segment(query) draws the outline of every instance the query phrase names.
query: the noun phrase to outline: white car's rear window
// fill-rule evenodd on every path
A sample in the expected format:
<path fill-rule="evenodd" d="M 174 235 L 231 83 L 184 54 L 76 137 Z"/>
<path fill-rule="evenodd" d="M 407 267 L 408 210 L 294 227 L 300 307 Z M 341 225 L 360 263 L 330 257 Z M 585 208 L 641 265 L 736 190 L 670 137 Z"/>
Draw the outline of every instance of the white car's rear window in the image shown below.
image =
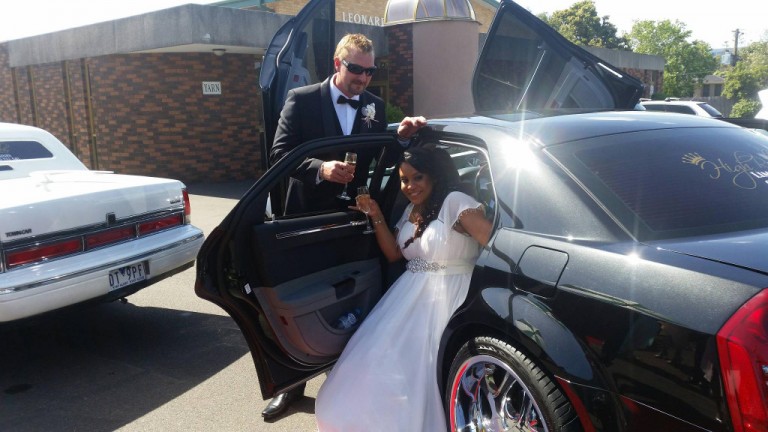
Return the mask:
<path fill-rule="evenodd" d="M 4 142 L 0 142 L 0 161 L 28 160 L 33 159 L 39 159 L 52 158 L 53 154 L 40 143 L 35 141 L 6 141 Z"/>

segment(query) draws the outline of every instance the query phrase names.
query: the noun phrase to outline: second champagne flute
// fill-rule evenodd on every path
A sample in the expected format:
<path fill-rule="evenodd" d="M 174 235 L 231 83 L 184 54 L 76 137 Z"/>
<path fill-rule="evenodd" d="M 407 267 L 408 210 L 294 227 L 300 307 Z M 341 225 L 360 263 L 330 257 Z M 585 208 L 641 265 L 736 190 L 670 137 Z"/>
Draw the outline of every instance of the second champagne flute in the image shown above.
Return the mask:
<path fill-rule="evenodd" d="M 355 167 L 357 159 L 357 154 L 353 152 L 346 152 L 345 155 L 344 162 Z M 347 193 L 347 188 L 348 184 L 345 184 L 343 190 L 341 194 L 336 197 L 346 200 L 351 200 L 351 197 Z"/>
<path fill-rule="evenodd" d="M 356 205 L 366 216 L 366 228 L 362 233 L 367 234 L 375 232 L 373 228 L 370 223 L 368 215 L 371 209 L 371 200 L 369 190 L 367 186 L 359 186 L 357 189 L 356 201 Z"/>

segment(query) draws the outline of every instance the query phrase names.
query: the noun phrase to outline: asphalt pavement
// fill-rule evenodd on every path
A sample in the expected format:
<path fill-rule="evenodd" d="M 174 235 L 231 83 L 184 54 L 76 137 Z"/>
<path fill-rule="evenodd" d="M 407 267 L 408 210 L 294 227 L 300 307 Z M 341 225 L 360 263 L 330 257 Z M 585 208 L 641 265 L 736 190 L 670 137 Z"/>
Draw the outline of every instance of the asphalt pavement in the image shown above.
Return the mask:
<path fill-rule="evenodd" d="M 282 419 L 267 424 L 259 414 L 269 401 L 262 400 L 253 361 L 240 331 L 232 319 L 216 306 L 194 296 L 194 269 L 189 269 L 128 297 L 127 304 L 116 302 L 63 311 L 24 321 L 0 325 L 0 431 L 166 431 L 315 431 L 314 401 L 325 375 L 309 381 L 305 398 L 296 402 Z M 192 223 L 208 234 L 251 186 L 251 182 L 188 185 L 192 208 Z"/>

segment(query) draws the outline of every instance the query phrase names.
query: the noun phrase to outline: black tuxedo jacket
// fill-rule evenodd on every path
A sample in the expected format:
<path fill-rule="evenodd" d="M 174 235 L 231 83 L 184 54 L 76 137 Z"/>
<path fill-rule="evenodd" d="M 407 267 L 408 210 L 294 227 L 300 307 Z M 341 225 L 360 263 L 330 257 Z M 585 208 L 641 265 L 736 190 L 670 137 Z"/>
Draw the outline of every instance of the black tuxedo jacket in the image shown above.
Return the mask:
<path fill-rule="evenodd" d="M 290 90 L 281 113 L 269 159 L 273 164 L 290 151 L 305 142 L 316 139 L 343 135 L 331 97 L 330 77 L 323 82 Z M 341 184 L 324 181 L 316 183 L 318 171 L 322 162 L 330 160 L 344 160 L 344 151 L 337 154 L 325 154 L 304 161 L 294 173 L 289 184 L 286 200 L 286 213 L 293 213 L 343 208 L 351 204 L 336 198 L 343 188 Z M 351 134 L 359 134 L 383 132 L 387 129 L 384 101 L 366 90 L 360 97 L 361 104 L 357 111 Z M 376 154 L 359 152 L 355 180 L 348 185 L 348 193 L 354 197 L 357 186 L 365 183 L 368 169 Z M 370 123 L 363 121 L 362 107 L 372 103 L 375 107 L 375 120 Z"/>

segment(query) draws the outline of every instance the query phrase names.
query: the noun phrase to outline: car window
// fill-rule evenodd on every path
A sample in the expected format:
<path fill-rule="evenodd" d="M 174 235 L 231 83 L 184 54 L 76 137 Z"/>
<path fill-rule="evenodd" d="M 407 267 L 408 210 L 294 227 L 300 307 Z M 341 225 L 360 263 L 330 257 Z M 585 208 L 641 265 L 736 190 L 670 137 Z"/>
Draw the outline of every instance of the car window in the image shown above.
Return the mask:
<path fill-rule="evenodd" d="M 713 117 L 723 117 L 722 113 L 710 105 L 706 103 L 703 103 L 698 105 L 699 107 L 705 111 L 710 115 Z"/>
<path fill-rule="evenodd" d="M 685 105 L 668 105 L 666 109 L 667 111 L 672 112 L 694 115 L 696 114 L 694 110 L 690 107 Z"/>
<path fill-rule="evenodd" d="M 708 128 L 668 131 L 652 131 L 591 139 L 575 145 L 553 147 L 549 150 L 621 221 L 624 226 L 641 240 L 647 240 L 742 230 L 768 226 L 768 147 L 765 139 L 743 129 L 725 128 Z"/>
<path fill-rule="evenodd" d="M 277 219 L 289 217 L 345 211 L 349 211 L 349 206 L 353 206 L 357 186 L 363 184 L 370 185 L 372 194 L 379 189 L 382 182 L 382 176 L 390 172 L 385 170 L 375 175 L 380 157 L 384 154 L 387 159 L 386 165 L 390 166 L 394 164 L 391 160 L 398 158 L 392 152 L 382 153 L 382 148 L 387 141 L 394 141 L 390 134 L 366 134 L 364 138 L 359 135 L 343 137 L 327 138 L 306 143 L 290 153 L 275 165 L 275 169 L 282 173 L 278 181 L 270 186 L 270 203 L 275 212 L 272 216 Z M 343 184 L 321 180 L 318 176 L 319 166 L 326 161 L 343 161 L 347 152 L 357 153 L 357 164 L 355 178 L 347 189 L 348 200 L 341 198 L 344 188 Z M 328 142 L 335 143 L 333 147 L 327 146 Z"/>
<path fill-rule="evenodd" d="M 646 110 L 653 111 L 666 111 L 665 107 L 663 105 L 655 104 L 645 104 L 641 105 L 644 106 Z"/>
<path fill-rule="evenodd" d="M 521 141 L 516 149 L 510 152 L 498 152 L 491 159 L 494 183 L 498 196 L 498 213 L 503 225 L 528 232 L 560 237 L 606 241 L 612 241 L 619 237 L 627 237 L 620 229 L 574 180 L 545 156 L 537 155 L 542 149 L 528 148 Z M 506 150 L 510 150 L 513 146 L 507 146 Z"/>
<path fill-rule="evenodd" d="M 37 159 L 52 158 L 53 154 L 40 143 L 35 141 L 6 141 L 4 142 L 0 142 L 0 161 L 28 160 Z"/>

